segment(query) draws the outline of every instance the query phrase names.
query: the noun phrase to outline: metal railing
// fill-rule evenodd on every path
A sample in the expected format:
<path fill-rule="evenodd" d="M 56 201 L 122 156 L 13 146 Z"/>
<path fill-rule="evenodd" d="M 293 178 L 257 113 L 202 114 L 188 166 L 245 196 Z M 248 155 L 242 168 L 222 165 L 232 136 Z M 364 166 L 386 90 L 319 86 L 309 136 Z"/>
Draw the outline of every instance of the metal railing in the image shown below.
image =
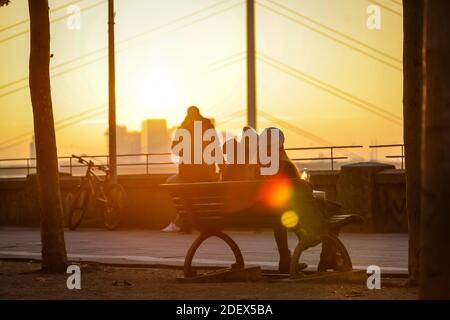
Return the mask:
<path fill-rule="evenodd" d="M 150 174 L 150 167 L 158 165 L 173 165 L 177 163 L 170 161 L 162 161 L 164 162 L 150 161 L 151 157 L 160 156 L 172 156 L 172 153 L 142 153 L 140 154 L 123 154 L 117 155 L 117 159 L 130 158 L 142 158 L 146 161 L 138 162 L 132 162 L 118 163 L 118 167 L 145 166 L 145 170 L 146 174 Z M 36 158 L 11 158 L 7 159 L 0 159 L 0 170 L 26 170 L 28 176 L 32 171 L 37 169 L 36 165 L 32 164 L 36 162 Z M 73 157 L 65 156 L 63 157 L 58 157 L 59 167 L 69 169 L 70 175 L 73 175 L 75 168 L 83 168 L 86 166 L 79 164 Z M 84 158 L 91 159 L 100 159 L 104 163 L 109 164 L 109 155 L 83 155 Z M 24 163 L 23 165 L 5 166 L 1 166 L 1 164 L 8 162 L 20 162 Z"/>
<path fill-rule="evenodd" d="M 401 154 L 399 155 L 387 155 L 386 158 L 389 159 L 401 159 L 401 168 L 403 171 L 404 167 L 405 153 L 404 148 L 404 144 L 388 144 L 384 145 L 372 145 L 368 147 L 372 149 L 389 148 L 400 148 L 401 152 Z"/>
<path fill-rule="evenodd" d="M 146 175 L 150 173 L 150 166 L 163 165 L 172 165 L 177 164 L 172 161 L 158 162 L 149 161 L 150 157 L 159 156 L 167 156 L 171 157 L 173 153 L 165 152 L 159 153 L 151 153 L 129 154 L 123 154 L 117 155 L 118 161 L 117 166 L 120 167 L 143 166 L 145 166 Z M 75 166 L 73 163 L 73 159 L 74 158 L 70 157 L 70 164 L 60 166 L 63 168 L 69 168 L 71 176 L 73 173 L 73 169 L 76 168 L 84 167 L 86 166 L 76 164 Z M 145 158 L 145 162 L 120 163 L 120 158 Z M 109 165 L 109 156 L 105 155 L 89 156 L 87 154 L 86 158 L 97 159 L 105 159 L 105 163 Z"/>
<path fill-rule="evenodd" d="M 172 161 L 172 153 L 168 152 L 163 152 L 159 153 L 118 154 L 118 168 L 123 167 L 145 167 L 145 173 L 150 175 L 152 166 L 176 165 L 177 162 Z M 330 167 L 331 171 L 335 171 L 336 167 L 335 165 L 337 160 L 349 160 L 348 156 L 336 156 L 336 151 L 346 149 L 360 149 L 365 147 L 361 145 L 347 145 L 343 146 L 308 147 L 290 148 L 285 149 L 289 152 L 302 151 L 327 150 L 330 156 L 320 157 L 291 157 L 292 160 L 300 162 L 305 161 L 330 161 Z M 14 159 L 0 159 L 0 171 L 15 170 L 25 170 L 28 176 L 36 167 L 36 158 L 18 158 Z M 74 158 L 65 156 L 67 157 L 57 157 L 61 168 L 65 168 L 69 170 L 70 175 L 74 175 L 74 169 L 81 168 L 85 166 L 78 164 Z M 369 148 L 386 148 L 401 147 L 401 155 L 389 155 L 385 158 L 393 159 L 400 158 L 402 169 L 404 169 L 404 146 L 401 144 L 393 144 L 391 145 L 377 145 L 369 146 Z M 89 159 L 98 159 L 105 164 L 109 164 L 109 155 L 83 155 Z M 170 161 L 155 161 L 155 157 L 165 157 L 170 158 Z M 23 165 L 2 166 L 2 163 L 13 163 L 22 162 Z M 128 162 L 120 162 L 120 159 L 126 159 Z M 131 161 L 132 158 L 141 161 Z"/>
<path fill-rule="evenodd" d="M 334 171 L 335 167 L 334 165 L 336 160 L 347 160 L 348 158 L 349 157 L 340 156 L 336 157 L 335 154 L 335 150 L 342 149 L 350 149 L 363 148 L 363 146 L 361 145 L 358 145 L 354 146 L 339 146 L 317 147 L 313 147 L 291 148 L 286 148 L 286 151 L 300 151 L 323 150 L 329 150 L 330 157 L 323 157 L 301 158 L 292 158 L 293 161 L 319 161 L 330 160 L 331 170 L 332 171 Z"/>

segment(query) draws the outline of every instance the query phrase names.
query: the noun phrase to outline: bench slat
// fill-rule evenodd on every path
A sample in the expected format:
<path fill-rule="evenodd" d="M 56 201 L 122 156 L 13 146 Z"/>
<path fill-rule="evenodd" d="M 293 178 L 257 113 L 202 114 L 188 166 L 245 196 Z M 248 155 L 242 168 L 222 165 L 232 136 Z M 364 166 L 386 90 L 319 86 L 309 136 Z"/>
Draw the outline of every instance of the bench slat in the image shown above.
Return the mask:
<path fill-rule="evenodd" d="M 171 184 L 162 185 L 162 187 L 169 191 L 176 209 L 180 215 L 187 216 L 196 227 L 203 230 L 210 228 L 218 229 L 247 227 L 254 228 L 260 228 L 273 227 L 280 224 L 282 214 L 287 210 L 286 208 L 270 209 L 261 204 L 261 191 L 265 184 L 265 181 L 241 181 L 239 182 L 221 182 L 199 183 Z M 318 210 L 310 185 L 301 180 L 292 180 L 295 186 L 295 209 L 299 214 L 301 227 L 306 228 L 312 232 L 320 232 L 327 228 L 337 228 L 341 225 L 360 222 L 360 218 L 350 215 L 344 215 L 340 214 L 326 218 Z"/>

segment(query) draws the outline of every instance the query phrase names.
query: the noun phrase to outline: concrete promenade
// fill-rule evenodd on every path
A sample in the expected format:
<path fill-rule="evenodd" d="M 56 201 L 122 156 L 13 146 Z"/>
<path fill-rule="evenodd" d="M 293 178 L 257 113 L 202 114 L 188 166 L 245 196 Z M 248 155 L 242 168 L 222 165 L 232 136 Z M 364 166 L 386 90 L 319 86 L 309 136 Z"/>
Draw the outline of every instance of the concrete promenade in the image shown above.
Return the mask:
<path fill-rule="evenodd" d="M 175 233 L 165 233 L 157 231 L 139 230 L 125 230 L 109 231 L 98 229 L 81 229 L 76 231 L 66 231 L 65 236 L 68 253 L 71 260 L 133 265 L 159 265 L 182 266 L 184 259 L 184 255 L 197 234 L 190 235 Z M 408 249 L 407 234 L 344 234 L 340 237 L 349 250 L 355 269 L 364 269 L 370 265 L 378 265 L 385 273 L 407 273 L 407 265 Z M 241 248 L 247 265 L 258 265 L 266 269 L 276 269 L 278 257 L 273 236 L 270 231 L 256 232 L 249 231 L 245 232 L 228 232 Z M 0 227 L 0 258 L 11 258 L 40 259 L 40 236 L 39 229 Z M 233 260 L 233 256 L 230 250 L 218 239 L 209 239 L 200 249 L 194 261 L 199 265 L 209 265 L 220 266 L 229 265 Z M 320 245 L 305 253 L 302 257 L 302 261 L 307 263 L 310 269 L 316 268 L 320 251 Z M 296 239 L 292 233 L 289 238 L 291 250 L 295 249 Z"/>

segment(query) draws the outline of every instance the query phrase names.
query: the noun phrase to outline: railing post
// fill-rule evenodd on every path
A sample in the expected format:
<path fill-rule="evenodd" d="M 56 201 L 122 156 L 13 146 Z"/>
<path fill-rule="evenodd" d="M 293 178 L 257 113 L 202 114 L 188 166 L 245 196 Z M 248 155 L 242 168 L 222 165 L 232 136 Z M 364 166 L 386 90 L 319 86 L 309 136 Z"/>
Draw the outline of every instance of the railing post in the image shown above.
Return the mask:
<path fill-rule="evenodd" d="M 28 157 L 27 162 L 27 174 L 29 177 L 30 173 L 30 160 Z"/>
<path fill-rule="evenodd" d="M 149 172 L 149 161 L 148 163 L 149 156 L 150 155 L 146 154 L 146 173 L 148 176 Z"/>
<path fill-rule="evenodd" d="M 334 171 L 334 148 L 332 147 L 330 148 L 331 152 L 331 169 L 333 173 Z"/>
<path fill-rule="evenodd" d="M 70 175 L 73 176 L 73 170 L 72 159 L 74 158 L 70 157 Z"/>

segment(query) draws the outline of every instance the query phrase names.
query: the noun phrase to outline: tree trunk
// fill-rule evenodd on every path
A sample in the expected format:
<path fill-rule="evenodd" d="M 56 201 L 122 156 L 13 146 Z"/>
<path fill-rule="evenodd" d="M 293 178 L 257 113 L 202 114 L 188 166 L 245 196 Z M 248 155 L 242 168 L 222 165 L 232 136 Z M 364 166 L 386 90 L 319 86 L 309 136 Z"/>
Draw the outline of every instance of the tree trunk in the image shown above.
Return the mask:
<path fill-rule="evenodd" d="M 426 0 L 425 5 L 425 86 L 425 98 L 423 132 L 423 175 L 421 233 L 421 263 L 419 291 L 421 298 L 430 299 L 450 299 L 450 146 L 450 25 L 449 21 L 450 11 L 450 0 Z"/>
<path fill-rule="evenodd" d="M 403 59 L 404 69 L 404 96 L 403 100 L 404 108 L 404 137 L 406 169 L 406 207 L 408 218 L 409 240 L 409 272 L 410 282 L 415 285 L 418 283 L 419 263 L 420 216 L 421 202 L 420 198 L 421 176 L 421 130 L 422 96 L 422 79 L 423 75 L 422 60 L 423 34 L 423 0 L 403 0 L 404 20 L 404 55 Z"/>
<path fill-rule="evenodd" d="M 38 182 L 39 186 L 39 198 L 41 211 L 42 266 L 44 271 L 51 272 L 66 272 L 67 261 L 64 237 L 64 219 L 61 198 L 55 133 L 52 106 L 49 68 L 50 60 L 50 29 L 48 0 L 28 0 L 30 17 L 31 43 L 29 84 L 30 88 L 33 114 L 36 148 Z"/>

